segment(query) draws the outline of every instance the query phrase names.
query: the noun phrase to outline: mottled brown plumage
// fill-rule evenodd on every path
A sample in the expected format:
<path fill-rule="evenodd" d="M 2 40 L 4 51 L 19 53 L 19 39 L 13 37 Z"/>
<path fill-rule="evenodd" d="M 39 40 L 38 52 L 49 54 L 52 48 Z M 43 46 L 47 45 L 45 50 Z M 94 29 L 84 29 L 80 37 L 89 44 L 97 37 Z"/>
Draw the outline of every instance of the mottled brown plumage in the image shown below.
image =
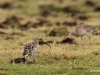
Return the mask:
<path fill-rule="evenodd" d="M 42 42 L 46 44 L 51 48 L 51 46 L 45 42 L 40 38 L 36 38 L 35 37 L 34 42 L 29 43 L 24 46 L 24 50 L 23 55 L 26 59 L 28 56 L 35 56 L 38 51 L 39 46 L 39 42 Z"/>

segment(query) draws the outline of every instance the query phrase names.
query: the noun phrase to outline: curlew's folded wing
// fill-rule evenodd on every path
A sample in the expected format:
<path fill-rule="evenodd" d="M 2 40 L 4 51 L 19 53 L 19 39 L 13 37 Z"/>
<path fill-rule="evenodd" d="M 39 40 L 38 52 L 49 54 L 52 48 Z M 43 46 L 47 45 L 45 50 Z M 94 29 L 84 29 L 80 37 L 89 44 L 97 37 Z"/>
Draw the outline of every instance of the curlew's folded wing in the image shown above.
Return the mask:
<path fill-rule="evenodd" d="M 97 26 L 85 25 L 84 24 L 82 28 L 86 30 L 87 32 L 91 32 L 97 28 Z"/>
<path fill-rule="evenodd" d="M 81 29 L 87 31 L 87 32 L 91 32 L 97 28 L 97 26 L 95 26 L 84 24 L 79 24 L 81 25 L 77 25 L 75 29 L 77 31 Z"/>

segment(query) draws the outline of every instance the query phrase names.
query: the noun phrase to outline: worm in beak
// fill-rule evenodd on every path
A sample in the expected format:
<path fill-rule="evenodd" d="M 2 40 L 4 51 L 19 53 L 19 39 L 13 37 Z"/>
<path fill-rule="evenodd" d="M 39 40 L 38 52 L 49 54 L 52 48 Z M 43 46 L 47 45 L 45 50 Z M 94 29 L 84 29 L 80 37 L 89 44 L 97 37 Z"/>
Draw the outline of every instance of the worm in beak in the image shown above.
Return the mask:
<path fill-rule="evenodd" d="M 43 43 L 47 44 L 50 48 L 49 53 L 51 53 L 50 50 L 51 50 L 51 46 L 47 43 L 43 41 Z"/>
<path fill-rule="evenodd" d="M 41 38 L 39 42 L 43 42 L 43 43 L 48 45 L 50 48 L 49 53 L 52 53 L 50 52 L 51 48 L 51 47 L 48 43 L 44 42 Z"/>

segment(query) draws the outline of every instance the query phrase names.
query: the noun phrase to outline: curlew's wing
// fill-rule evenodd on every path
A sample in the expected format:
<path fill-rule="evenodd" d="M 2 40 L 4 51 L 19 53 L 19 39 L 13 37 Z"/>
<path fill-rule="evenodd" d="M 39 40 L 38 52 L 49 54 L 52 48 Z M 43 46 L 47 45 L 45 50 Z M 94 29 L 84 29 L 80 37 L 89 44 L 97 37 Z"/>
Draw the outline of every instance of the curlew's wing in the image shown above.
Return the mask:
<path fill-rule="evenodd" d="M 86 31 L 90 33 L 91 32 L 97 28 L 97 26 L 95 26 L 84 24 L 79 24 L 81 25 L 77 25 L 75 29 L 77 31 L 81 29 Z"/>
<path fill-rule="evenodd" d="M 23 55 L 29 55 L 32 51 L 33 47 L 33 43 L 29 43 L 24 46 L 24 50 Z"/>
<path fill-rule="evenodd" d="M 87 32 L 91 32 L 97 28 L 97 26 L 85 25 L 84 24 L 82 28 L 86 30 Z"/>

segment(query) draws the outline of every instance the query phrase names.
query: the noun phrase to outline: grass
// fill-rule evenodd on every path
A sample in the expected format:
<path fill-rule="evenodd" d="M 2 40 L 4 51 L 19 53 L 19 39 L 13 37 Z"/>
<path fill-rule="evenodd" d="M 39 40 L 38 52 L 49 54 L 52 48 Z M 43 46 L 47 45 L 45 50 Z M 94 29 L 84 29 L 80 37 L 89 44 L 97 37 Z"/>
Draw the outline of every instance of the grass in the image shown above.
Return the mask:
<path fill-rule="evenodd" d="M 11 9 L 7 8 L 7 9 L 0 8 L 0 13 L 3 15 L 0 15 L 0 24 L 1 24 L 3 20 L 7 17 L 15 15 L 18 16 L 23 17 L 25 21 L 36 22 L 38 18 L 42 18 L 48 20 L 51 25 L 49 26 L 48 27 L 45 23 L 44 26 L 36 28 L 32 28 L 32 27 L 27 30 L 25 30 L 23 31 L 17 28 L 11 28 L 10 24 L 7 25 L 10 26 L 6 29 L 0 29 L 0 33 L 1 31 L 7 34 L 0 34 L 0 75 L 100 75 L 100 72 L 97 72 L 97 70 L 100 70 L 100 62 L 99 57 L 100 59 L 100 53 L 99 48 L 100 50 L 100 44 L 99 39 L 100 41 L 100 36 L 91 35 L 91 43 L 93 44 L 89 44 L 88 39 L 85 35 L 82 42 L 80 39 L 72 36 L 70 37 L 74 38 L 77 43 L 77 45 L 73 44 L 57 44 L 55 43 L 61 41 L 64 37 L 66 35 L 51 37 L 53 36 L 47 36 L 47 33 L 51 31 L 53 28 L 58 27 L 62 27 L 62 22 L 67 21 L 76 21 L 79 23 L 83 22 L 87 24 L 97 25 L 100 26 L 99 15 L 100 17 L 99 12 L 95 12 L 92 8 L 90 9 L 89 10 L 90 7 L 83 6 L 84 2 L 85 1 L 78 0 L 75 2 L 72 1 L 74 0 L 64 0 L 64 2 L 60 4 L 57 0 L 34 0 L 24 0 L 26 1 L 20 0 L 15 0 L 14 5 L 21 4 L 22 6 L 21 8 L 17 8 Z M 15 58 L 22 57 L 23 49 L 24 45 L 27 43 L 34 41 L 35 36 L 36 37 L 42 37 L 45 41 L 52 40 L 54 44 L 50 44 L 52 48 L 51 51 L 51 55 L 48 54 L 49 48 L 49 47 L 45 45 L 41 45 L 37 54 L 35 58 L 36 58 L 36 64 L 33 63 L 33 57 L 29 57 L 28 59 L 28 63 L 29 64 L 25 65 L 21 63 L 17 64 L 12 64 L 11 65 L 10 60 Z M 42 17 L 38 14 L 40 11 L 39 7 L 37 7 L 41 4 L 45 4 L 46 3 L 50 4 L 55 4 L 55 7 L 56 5 L 58 10 L 60 8 L 58 7 L 70 6 L 74 9 L 77 8 L 77 10 L 84 11 L 85 11 L 85 14 L 91 16 L 88 20 L 81 20 L 73 18 L 69 15 L 72 13 L 56 12 L 52 12 L 52 14 L 54 14 L 58 15 L 57 17 L 51 16 L 46 17 Z M 61 23 L 60 26 L 56 26 L 55 24 L 56 22 L 60 22 Z M 0 4 L 1 4 L 8 0 L 1 0 L 0 1 L 1 2 Z M 71 29 L 71 27 L 68 27 L 68 29 Z M 11 2 L 14 0 L 9 0 Z M 99 1 L 97 5 L 99 6 Z M 17 25 L 16 23 L 13 25 Z M 80 8 L 83 7 L 82 9 Z M 98 31 L 100 30 L 99 28 Z M 95 0 L 97 1 L 99 0 Z"/>
<path fill-rule="evenodd" d="M 99 67 L 100 63 L 99 56 L 100 58 L 99 44 L 98 40 L 94 40 L 97 39 L 99 39 L 99 36 L 93 36 L 92 41 L 93 41 L 91 45 L 88 43 L 88 39 L 85 37 L 84 36 L 84 41 L 81 42 L 79 38 L 74 38 L 77 40 L 79 40 L 78 45 L 62 44 L 51 44 L 52 48 L 51 51 L 51 55 L 48 55 L 48 50 L 50 49 L 46 46 L 45 45 L 41 46 L 40 47 L 39 51 L 36 56 L 36 64 L 32 63 L 33 59 L 32 57 L 28 58 L 28 62 L 29 62 L 25 67 L 25 65 L 21 63 L 22 64 L 13 64 L 15 65 L 10 64 L 10 60 L 18 57 L 22 57 L 23 48 L 24 47 L 20 45 L 20 43 L 25 44 L 29 42 L 33 41 L 33 39 L 37 36 L 34 36 L 37 31 L 38 33 L 38 30 L 32 30 L 35 32 L 25 31 L 21 32 L 26 36 L 20 36 L 22 37 L 17 36 L 18 38 L 17 40 L 16 38 L 13 40 L 3 40 L 3 38 L 1 38 L 0 43 L 1 41 L 0 48 L 0 74 L 4 73 L 8 75 L 41 75 L 41 74 L 48 75 L 68 75 L 80 75 L 78 74 L 87 75 L 99 75 L 99 73 L 92 73 L 89 71 L 94 70 L 98 70 L 100 69 Z M 46 36 L 42 33 L 39 33 L 38 36 L 41 37 L 46 40 L 51 39 L 56 42 L 57 41 L 61 40 L 64 37 L 44 37 Z M 96 52 L 99 54 L 97 55 L 93 54 L 92 52 Z M 65 56 L 69 58 L 67 59 L 63 58 L 66 57 Z M 31 37 L 28 37 L 29 36 Z"/>

